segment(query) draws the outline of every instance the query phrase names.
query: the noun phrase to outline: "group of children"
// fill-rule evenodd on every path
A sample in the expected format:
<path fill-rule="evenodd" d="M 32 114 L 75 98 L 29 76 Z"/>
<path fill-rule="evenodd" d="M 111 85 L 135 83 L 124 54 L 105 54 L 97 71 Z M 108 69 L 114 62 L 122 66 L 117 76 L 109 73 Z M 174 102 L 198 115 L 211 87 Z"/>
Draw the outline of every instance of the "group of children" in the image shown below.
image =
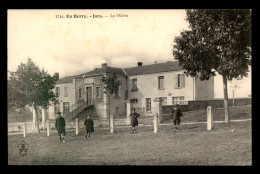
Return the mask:
<path fill-rule="evenodd" d="M 56 119 L 55 123 L 55 127 L 58 132 L 60 142 L 65 142 L 65 137 L 66 133 L 65 128 L 66 124 L 65 119 L 61 116 L 61 112 L 59 112 L 57 113 L 58 117 Z M 85 124 L 86 130 L 85 139 L 90 138 L 90 132 L 94 132 L 94 123 L 92 119 L 89 117 L 91 117 L 89 114 L 84 122 L 84 126 Z"/>
<path fill-rule="evenodd" d="M 66 133 L 65 128 L 66 124 L 65 119 L 61 116 L 61 112 L 58 112 L 58 117 L 56 118 L 55 127 L 57 129 L 59 137 L 60 137 L 60 142 L 65 142 L 65 137 Z M 181 121 L 180 117 L 182 116 L 182 112 L 177 103 L 175 106 L 174 104 L 174 108 L 172 112 L 173 116 L 173 123 L 175 127 L 175 131 L 176 133 L 179 129 L 179 126 L 181 122 Z M 92 119 L 89 117 L 91 117 L 89 114 L 84 122 L 86 129 L 85 139 L 90 138 L 90 132 L 94 132 L 94 123 Z M 137 119 L 140 115 L 136 112 L 134 108 L 133 107 L 130 114 L 131 124 L 132 128 L 131 133 L 135 134 L 136 132 L 137 134 L 135 127 L 138 126 L 138 119 Z"/>

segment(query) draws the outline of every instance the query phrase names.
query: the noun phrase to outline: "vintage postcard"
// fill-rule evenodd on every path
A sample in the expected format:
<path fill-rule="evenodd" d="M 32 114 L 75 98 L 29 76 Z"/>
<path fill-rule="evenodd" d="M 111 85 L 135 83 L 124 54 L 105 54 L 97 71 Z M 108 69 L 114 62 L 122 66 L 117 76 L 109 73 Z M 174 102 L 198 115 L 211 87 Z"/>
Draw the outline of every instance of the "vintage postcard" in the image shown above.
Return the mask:
<path fill-rule="evenodd" d="M 8 53 L 7 61 L 8 69 L 8 165 L 71 165 L 166 166 L 252 166 L 251 89 L 251 48 L 246 33 L 252 27 L 247 24 L 251 17 L 251 10 L 225 10 L 212 12 L 208 10 L 201 11 L 180 9 L 65 9 L 53 10 L 41 9 L 7 9 Z M 240 50 L 235 48 L 240 40 Z M 207 79 L 199 79 L 204 76 L 211 76 Z M 192 76 L 193 72 L 198 72 L 198 76 Z M 210 74 L 216 70 L 216 77 Z"/>

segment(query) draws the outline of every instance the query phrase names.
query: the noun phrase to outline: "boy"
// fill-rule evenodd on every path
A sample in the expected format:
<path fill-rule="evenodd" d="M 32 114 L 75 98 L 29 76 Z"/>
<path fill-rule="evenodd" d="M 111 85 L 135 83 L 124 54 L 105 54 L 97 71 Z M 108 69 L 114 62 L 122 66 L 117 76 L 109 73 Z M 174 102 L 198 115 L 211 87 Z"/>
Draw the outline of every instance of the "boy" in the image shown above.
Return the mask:
<path fill-rule="evenodd" d="M 181 109 L 179 108 L 179 104 L 175 104 L 174 106 L 174 110 L 172 111 L 173 115 L 173 121 L 175 128 L 175 132 L 179 131 L 178 130 L 178 128 L 181 122 L 181 119 L 180 118 L 182 115 Z"/>
<path fill-rule="evenodd" d="M 65 137 L 66 133 L 65 128 L 66 124 L 65 119 L 61 116 L 61 112 L 56 113 L 58 114 L 58 117 L 56 118 L 55 127 L 58 132 L 58 134 L 60 138 L 60 142 L 62 142 L 62 140 L 65 144 Z"/>
<path fill-rule="evenodd" d="M 87 118 L 84 122 L 85 127 L 86 125 L 86 132 L 85 139 L 87 139 L 87 137 L 90 137 L 90 132 L 94 132 L 94 123 L 92 119 L 90 119 L 90 115 L 89 114 Z"/>
<path fill-rule="evenodd" d="M 137 117 L 141 116 L 136 112 L 135 113 L 135 109 L 133 107 L 130 114 L 131 122 L 132 129 L 131 133 L 137 133 L 135 129 L 135 126 L 138 126 L 138 122 Z"/>

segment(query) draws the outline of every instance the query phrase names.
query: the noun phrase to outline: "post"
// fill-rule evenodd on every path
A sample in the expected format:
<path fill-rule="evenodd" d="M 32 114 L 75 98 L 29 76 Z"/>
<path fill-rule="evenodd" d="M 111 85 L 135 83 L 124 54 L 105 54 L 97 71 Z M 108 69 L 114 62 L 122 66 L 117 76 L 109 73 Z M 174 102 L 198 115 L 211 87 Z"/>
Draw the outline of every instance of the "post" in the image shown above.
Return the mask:
<path fill-rule="evenodd" d="M 154 133 L 157 133 L 158 131 L 158 114 L 155 114 L 154 117 L 154 121 L 153 119 L 154 125 Z"/>
<path fill-rule="evenodd" d="M 155 107 L 154 108 L 154 112 L 158 114 L 159 123 L 160 122 L 164 121 L 163 120 L 162 109 L 162 103 L 164 99 L 162 98 L 157 97 L 156 99 L 155 97 L 154 101 L 153 99 Z"/>
<path fill-rule="evenodd" d="M 212 112 L 212 108 L 213 107 L 209 106 L 207 108 L 207 130 L 211 130 L 213 126 L 213 122 L 212 124 L 213 120 Z"/>
<path fill-rule="evenodd" d="M 47 136 L 50 136 L 50 122 L 51 121 L 47 120 Z"/>
<path fill-rule="evenodd" d="M 130 125 L 130 121 L 131 123 L 130 119 L 131 107 L 131 103 L 130 102 L 126 102 L 126 106 L 127 110 L 126 115 L 126 125 Z"/>
<path fill-rule="evenodd" d="M 110 115 L 110 133 L 114 133 L 114 120 L 113 115 Z"/>
<path fill-rule="evenodd" d="M 78 118 L 75 119 L 76 129 L 76 135 L 80 134 L 79 133 L 79 122 Z"/>
<path fill-rule="evenodd" d="M 23 136 L 26 137 L 27 135 L 27 130 L 26 123 L 24 123 L 23 128 Z"/>
<path fill-rule="evenodd" d="M 33 107 L 33 126 L 36 127 L 36 111 Z"/>
<path fill-rule="evenodd" d="M 46 109 L 43 109 L 42 107 L 42 118 L 43 130 L 45 129 L 45 124 L 46 120 L 45 122 L 46 118 Z"/>

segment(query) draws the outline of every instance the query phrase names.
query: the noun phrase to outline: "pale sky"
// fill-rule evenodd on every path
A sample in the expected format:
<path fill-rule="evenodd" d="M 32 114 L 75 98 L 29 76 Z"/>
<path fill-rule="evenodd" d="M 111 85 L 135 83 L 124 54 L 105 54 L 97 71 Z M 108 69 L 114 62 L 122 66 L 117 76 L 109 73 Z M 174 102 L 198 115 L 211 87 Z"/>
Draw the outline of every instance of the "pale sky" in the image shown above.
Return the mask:
<path fill-rule="evenodd" d="M 8 71 L 15 71 L 17 67 L 20 63 L 26 63 L 29 56 L 42 70 L 43 66 L 52 75 L 56 72 L 60 73 L 60 77 L 75 75 L 82 73 L 101 67 L 101 64 L 107 62 L 109 66 L 122 68 L 136 66 L 137 62 L 141 61 L 144 65 L 151 64 L 157 61 L 157 63 L 175 60 L 172 54 L 173 42 L 174 37 L 179 35 L 182 30 L 188 29 L 188 23 L 184 20 L 186 15 L 184 10 L 8 10 Z M 247 97 L 251 92 L 251 74 L 249 78 L 245 79 L 243 83 L 236 93 L 236 97 Z M 221 77 L 215 77 L 215 98 L 223 97 L 223 87 Z M 103 18 L 93 18 L 93 15 L 103 15 Z M 73 15 L 81 16 L 85 15 L 89 18 L 77 18 Z M 127 15 L 129 17 L 117 17 L 117 14 Z M 63 15 L 64 18 L 57 18 L 56 15 Z M 72 18 L 66 16 L 71 14 Z M 232 96 L 231 91 L 228 95 Z"/>

